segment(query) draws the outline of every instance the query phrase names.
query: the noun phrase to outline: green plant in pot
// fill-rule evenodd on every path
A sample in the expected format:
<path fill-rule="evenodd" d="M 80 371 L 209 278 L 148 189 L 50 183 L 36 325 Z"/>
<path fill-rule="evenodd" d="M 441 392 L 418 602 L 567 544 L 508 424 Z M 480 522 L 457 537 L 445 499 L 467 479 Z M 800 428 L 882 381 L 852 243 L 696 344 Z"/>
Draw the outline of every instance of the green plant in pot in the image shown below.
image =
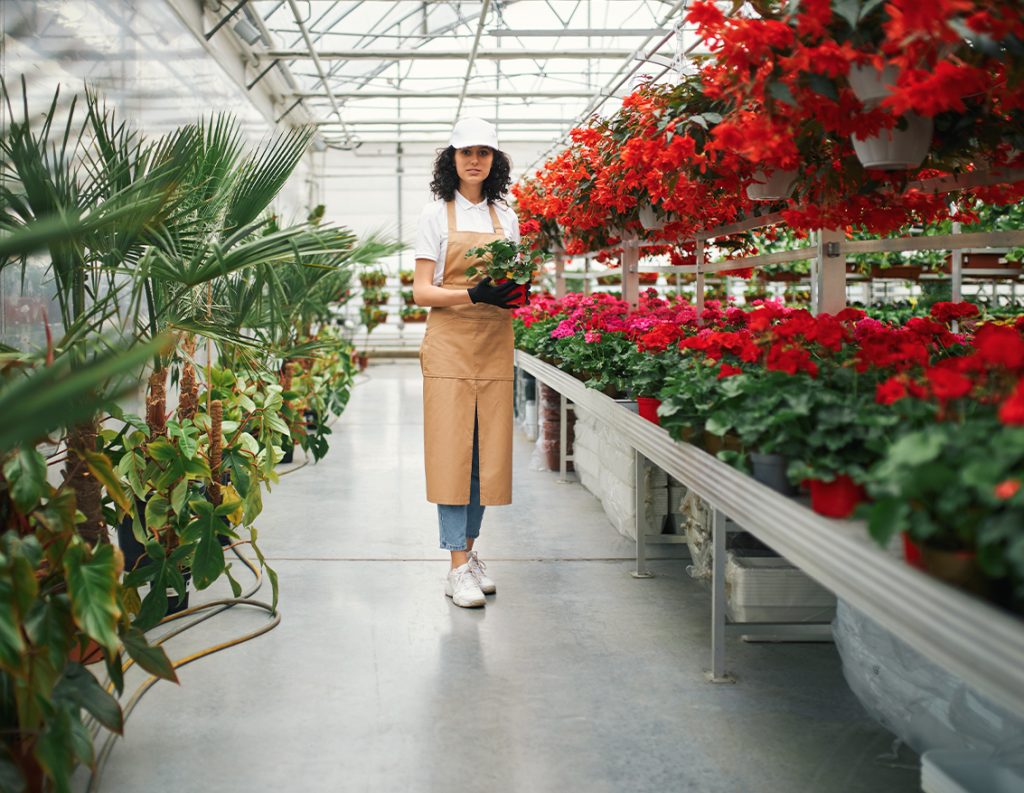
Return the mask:
<path fill-rule="evenodd" d="M 868 485 L 875 502 L 867 513 L 870 534 L 879 544 L 886 545 L 900 532 L 909 540 L 908 551 L 920 553 L 920 564 L 934 576 L 972 592 L 991 598 L 1019 612 L 1024 612 L 1024 498 L 1021 489 L 1024 467 L 1024 428 L 1004 426 L 992 417 L 964 422 L 940 422 L 900 436 L 872 470 Z"/>

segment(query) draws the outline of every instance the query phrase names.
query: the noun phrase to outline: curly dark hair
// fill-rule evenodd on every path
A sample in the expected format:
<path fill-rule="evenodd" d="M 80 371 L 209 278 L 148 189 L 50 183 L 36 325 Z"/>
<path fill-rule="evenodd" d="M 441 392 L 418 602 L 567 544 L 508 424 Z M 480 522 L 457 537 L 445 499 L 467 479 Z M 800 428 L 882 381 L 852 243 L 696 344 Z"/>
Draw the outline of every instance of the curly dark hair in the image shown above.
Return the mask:
<path fill-rule="evenodd" d="M 449 146 L 439 152 L 435 160 L 432 180 L 430 186 L 433 196 L 451 202 L 460 183 L 455 164 L 455 147 Z M 511 159 L 503 152 L 494 148 L 491 169 L 482 186 L 484 197 L 489 204 L 503 200 L 511 185 Z"/>

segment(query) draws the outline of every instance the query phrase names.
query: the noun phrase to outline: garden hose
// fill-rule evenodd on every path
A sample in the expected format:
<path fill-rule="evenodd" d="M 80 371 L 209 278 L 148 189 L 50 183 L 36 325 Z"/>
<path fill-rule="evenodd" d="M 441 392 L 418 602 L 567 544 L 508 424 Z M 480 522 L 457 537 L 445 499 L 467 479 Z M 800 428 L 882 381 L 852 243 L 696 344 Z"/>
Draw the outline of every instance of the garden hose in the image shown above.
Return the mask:
<path fill-rule="evenodd" d="M 280 623 L 281 615 L 271 605 L 250 597 L 262 587 L 262 577 L 257 568 L 234 548 L 232 550 L 236 556 L 255 576 L 256 582 L 252 589 L 241 597 L 219 599 L 190 608 L 161 619 L 161 625 L 204 611 L 209 612 L 165 634 L 153 643 L 159 647 L 169 639 L 236 605 L 249 605 L 264 609 L 274 617 L 267 624 L 254 631 L 207 648 L 172 662 L 172 668 L 176 670 L 194 661 L 257 637 L 275 628 Z M 110 732 L 97 756 L 87 789 L 87 793 L 94 793 L 98 790 L 103 768 L 119 736 Z M 151 674 L 136 690 L 128 702 L 122 709 L 125 723 L 141 699 L 161 678 Z M 130 658 L 122 667 L 122 671 L 127 671 L 136 663 Z M 112 693 L 113 684 L 108 682 L 106 688 Z M 96 733 L 100 727 L 96 724 Z"/>
<path fill-rule="evenodd" d="M 251 589 L 238 598 L 227 598 L 211 601 L 164 617 L 159 624 L 163 625 L 202 612 L 206 613 L 166 633 L 154 642 L 154 646 L 161 646 L 168 640 L 236 605 L 248 605 L 263 609 L 274 617 L 267 624 L 256 630 L 235 638 L 206 648 L 172 662 L 172 668 L 176 670 L 198 660 L 230 647 L 238 645 L 264 634 L 275 628 L 281 621 L 280 613 L 267 603 L 253 599 L 253 595 L 262 587 L 263 579 L 257 567 L 234 547 L 231 552 L 254 574 L 255 582 Z M 119 737 L 118 733 L 110 733 L 96 757 L 86 793 L 94 793 L 98 791 L 103 769 Z M 122 710 L 124 723 L 143 697 L 161 678 L 152 675 L 138 687 Z M 299 470 L 309 464 L 308 454 L 301 464 L 280 473 L 282 477 Z M 361 372 L 353 381 L 353 386 L 371 379 Z M 100 730 L 100 725 L 90 718 L 94 739 Z M 135 664 L 134 659 L 129 659 L 122 667 L 122 674 Z M 113 693 L 113 684 L 109 679 L 103 683 L 108 692 Z M 337 422 L 339 415 L 331 425 Z"/>

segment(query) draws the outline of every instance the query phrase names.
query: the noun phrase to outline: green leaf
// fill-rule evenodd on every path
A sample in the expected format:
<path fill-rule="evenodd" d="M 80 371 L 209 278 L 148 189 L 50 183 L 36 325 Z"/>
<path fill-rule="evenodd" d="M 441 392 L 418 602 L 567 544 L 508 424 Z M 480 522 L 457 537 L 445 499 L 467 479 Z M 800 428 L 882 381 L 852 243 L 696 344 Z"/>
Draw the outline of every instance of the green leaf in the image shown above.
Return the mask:
<path fill-rule="evenodd" d="M 773 81 L 768 84 L 768 91 L 771 96 L 786 104 L 795 107 L 799 106 L 797 102 L 790 89 L 785 83 L 777 81 Z"/>
<path fill-rule="evenodd" d="M 21 448 L 3 464 L 3 474 L 8 483 L 11 496 L 20 513 L 27 514 L 36 506 L 46 493 L 47 487 L 47 468 L 45 458 L 34 448 Z"/>
<path fill-rule="evenodd" d="M 78 663 L 70 662 L 65 668 L 62 676 L 53 690 L 52 698 L 55 703 L 66 702 L 85 709 L 102 725 L 113 732 L 123 733 L 123 715 L 117 700 L 101 687 L 96 679 L 85 667 Z"/>
<path fill-rule="evenodd" d="M 114 470 L 108 457 L 102 453 L 85 450 L 84 454 L 86 466 L 93 475 L 106 489 L 108 493 L 117 505 L 125 512 L 131 511 L 131 502 Z"/>
<path fill-rule="evenodd" d="M 878 501 L 871 506 L 868 518 L 868 524 L 869 532 L 874 540 L 881 546 L 885 547 L 897 533 L 905 528 L 910 508 L 906 501 L 901 498 L 887 498 Z"/>
<path fill-rule="evenodd" d="M 158 677 L 175 683 L 179 682 L 174 668 L 164 649 L 160 646 L 155 646 L 148 643 L 144 634 L 137 627 L 133 627 L 126 632 L 124 639 L 124 646 L 129 656 L 144 670 Z"/>
<path fill-rule="evenodd" d="M 153 495 L 146 504 L 145 515 L 146 526 L 151 529 L 159 529 L 167 525 L 170 507 L 170 504 L 165 497 L 158 495 Z"/>
<path fill-rule="evenodd" d="M 82 541 L 75 541 L 67 549 L 64 556 L 64 567 L 75 623 L 88 635 L 112 653 L 117 652 L 120 644 L 117 632 L 117 623 L 121 613 L 117 603 L 116 593 L 118 582 L 115 566 L 113 545 L 101 544 L 92 549 L 91 556 L 87 545 Z"/>
<path fill-rule="evenodd" d="M 170 505 L 176 515 L 181 515 L 188 495 L 188 480 L 183 478 L 171 491 Z"/>
<path fill-rule="evenodd" d="M 900 438 L 891 446 L 887 459 L 887 463 L 899 466 L 917 466 L 933 460 L 939 455 L 942 450 L 945 440 L 941 432 L 926 430 L 907 434 Z"/>
<path fill-rule="evenodd" d="M 201 535 L 196 547 L 195 554 L 192 564 L 192 573 L 196 588 L 200 590 L 204 589 L 214 582 L 223 573 L 225 562 L 223 548 L 218 541 L 214 521 L 220 520 L 215 515 L 198 519 L 203 523 Z"/>
<path fill-rule="evenodd" d="M 71 723 L 73 716 L 66 707 L 57 710 L 52 716 L 46 719 L 41 733 L 38 738 L 35 749 L 35 755 L 41 766 L 53 780 L 57 793 L 70 793 L 69 780 L 74 767 L 75 749 Z"/>

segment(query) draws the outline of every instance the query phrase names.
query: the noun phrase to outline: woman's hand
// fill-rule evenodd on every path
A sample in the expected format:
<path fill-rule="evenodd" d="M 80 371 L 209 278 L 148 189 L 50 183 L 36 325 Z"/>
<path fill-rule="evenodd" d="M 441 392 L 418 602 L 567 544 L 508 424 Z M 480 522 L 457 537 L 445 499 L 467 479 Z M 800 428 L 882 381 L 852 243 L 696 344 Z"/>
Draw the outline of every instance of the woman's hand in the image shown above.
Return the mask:
<path fill-rule="evenodd" d="M 516 298 L 513 294 L 520 286 L 512 281 L 496 286 L 492 285 L 492 280 L 491 276 L 487 276 L 467 291 L 473 303 L 485 303 L 508 309 L 517 308 Z"/>

